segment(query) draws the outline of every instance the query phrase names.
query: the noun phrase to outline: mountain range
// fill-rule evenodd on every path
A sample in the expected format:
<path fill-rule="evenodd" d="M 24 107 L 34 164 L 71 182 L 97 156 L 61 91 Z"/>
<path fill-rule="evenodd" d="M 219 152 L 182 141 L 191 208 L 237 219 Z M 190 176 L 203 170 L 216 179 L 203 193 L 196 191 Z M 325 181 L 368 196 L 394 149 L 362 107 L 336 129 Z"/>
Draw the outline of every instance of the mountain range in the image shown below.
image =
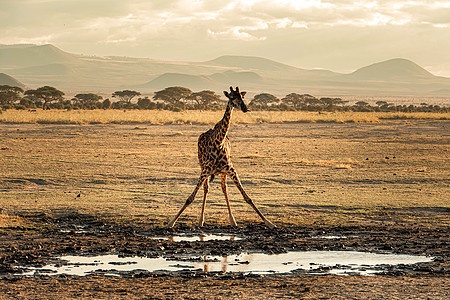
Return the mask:
<path fill-rule="evenodd" d="M 143 93 L 149 93 L 171 86 L 183 86 L 196 91 L 209 89 L 219 92 L 231 85 L 237 85 L 253 94 L 266 92 L 281 96 L 291 92 L 336 96 L 354 95 L 369 96 L 450 96 L 450 78 L 436 76 L 410 60 L 397 58 L 365 66 L 349 74 L 339 73 L 327 70 L 306 70 L 260 57 L 242 56 L 222 56 L 210 61 L 198 62 L 164 61 L 145 58 L 87 56 L 68 53 L 52 45 L 42 45 L 23 44 L 19 45 L 0 45 L 0 84 L 16 85 L 28 88 L 34 88 L 45 85 L 50 85 L 66 92 L 84 92 L 109 93 L 121 89 L 135 89 Z"/>

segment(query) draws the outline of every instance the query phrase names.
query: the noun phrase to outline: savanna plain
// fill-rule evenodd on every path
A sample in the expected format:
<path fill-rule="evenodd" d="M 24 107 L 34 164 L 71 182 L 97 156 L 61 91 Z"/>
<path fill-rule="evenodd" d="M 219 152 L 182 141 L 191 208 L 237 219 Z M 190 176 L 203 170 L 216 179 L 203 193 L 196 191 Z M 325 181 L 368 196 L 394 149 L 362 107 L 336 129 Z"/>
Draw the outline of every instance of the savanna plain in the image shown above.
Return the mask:
<path fill-rule="evenodd" d="M 136 112 L 124 111 L 106 112 L 94 111 L 49 112 L 7 111 L 0 115 L 0 299 L 28 298 L 127 299 L 261 299 L 284 298 L 325 299 L 449 299 L 450 164 L 449 160 L 450 114 L 316 113 L 292 113 L 234 112 L 229 135 L 232 147 L 232 161 L 240 176 L 244 188 L 260 209 L 277 227 L 268 230 L 242 197 L 232 182 L 228 182 L 229 199 L 239 228 L 230 227 L 219 178 L 212 182 L 207 201 L 205 227 L 197 227 L 202 201 L 202 188 L 194 201 L 171 230 L 163 227 L 178 212 L 198 180 L 197 138 L 221 118 L 222 112 Z M 204 255 L 224 255 L 256 251 L 275 254 L 292 250 L 340 250 L 423 255 L 434 257 L 433 262 L 409 266 L 388 266 L 375 276 L 316 274 L 297 272 L 282 274 L 249 274 L 195 270 L 162 273 L 132 272 L 112 277 L 96 272 L 88 276 L 54 275 L 20 276 L 29 267 L 42 266 L 62 255 L 119 254 L 129 256 L 157 256 L 185 253 Z M 240 240 L 175 242 L 153 236 L 206 234 L 234 234 Z M 338 236 L 342 238 L 319 238 L 324 236 Z"/>

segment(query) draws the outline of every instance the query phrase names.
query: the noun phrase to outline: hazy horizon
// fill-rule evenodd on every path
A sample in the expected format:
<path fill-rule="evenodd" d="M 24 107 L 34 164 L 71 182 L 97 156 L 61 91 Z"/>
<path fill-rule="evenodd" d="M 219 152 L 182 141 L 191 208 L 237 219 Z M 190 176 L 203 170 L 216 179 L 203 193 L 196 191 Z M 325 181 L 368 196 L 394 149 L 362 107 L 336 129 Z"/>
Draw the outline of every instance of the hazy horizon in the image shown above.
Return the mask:
<path fill-rule="evenodd" d="M 362 66 L 397 57 L 410 59 L 436 75 L 450 77 L 450 57 L 448 53 L 450 46 L 450 1 L 347 1 L 304 1 L 282 0 L 260 1 L 256 0 L 210 1 L 198 1 L 176 0 L 169 1 L 69 0 L 64 1 L 48 0 L 29 0 L 7 1 L 0 0 L 0 44 L 52 44 L 67 52 L 88 55 L 141 57 L 179 61 L 205 61 L 224 55 L 236 55 L 259 56 L 302 68 L 319 68 L 342 72 L 351 72 Z"/>

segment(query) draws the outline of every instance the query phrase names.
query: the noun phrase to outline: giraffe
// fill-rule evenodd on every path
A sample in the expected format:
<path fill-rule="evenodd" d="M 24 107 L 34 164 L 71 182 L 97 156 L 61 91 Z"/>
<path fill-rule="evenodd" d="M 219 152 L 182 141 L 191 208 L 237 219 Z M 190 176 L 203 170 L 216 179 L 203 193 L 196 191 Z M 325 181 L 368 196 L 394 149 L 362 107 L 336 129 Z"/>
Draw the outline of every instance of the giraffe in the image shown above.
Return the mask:
<path fill-rule="evenodd" d="M 231 226 L 237 227 L 235 219 L 232 213 L 227 193 L 227 187 L 226 180 L 228 175 L 235 184 L 245 200 L 254 210 L 264 222 L 267 227 L 271 228 L 275 227 L 259 210 L 244 190 L 240 181 L 237 173 L 230 160 L 230 155 L 231 145 L 227 135 L 230 125 L 231 114 L 234 108 L 239 109 L 245 113 L 249 111 L 243 99 L 246 92 L 240 92 L 238 87 L 234 90 L 230 86 L 230 92 L 224 91 L 225 96 L 229 99 L 223 118 L 211 129 L 199 136 L 198 143 L 198 157 L 201 170 L 201 174 L 197 184 L 194 190 L 176 216 L 168 223 L 167 228 L 172 228 L 175 223 L 186 208 L 193 202 L 198 191 L 203 184 L 204 191 L 203 200 L 201 213 L 198 225 L 201 227 L 204 223 L 204 216 L 206 204 L 206 199 L 209 188 L 209 179 L 213 180 L 216 175 L 221 175 L 221 186 L 224 194 Z"/>

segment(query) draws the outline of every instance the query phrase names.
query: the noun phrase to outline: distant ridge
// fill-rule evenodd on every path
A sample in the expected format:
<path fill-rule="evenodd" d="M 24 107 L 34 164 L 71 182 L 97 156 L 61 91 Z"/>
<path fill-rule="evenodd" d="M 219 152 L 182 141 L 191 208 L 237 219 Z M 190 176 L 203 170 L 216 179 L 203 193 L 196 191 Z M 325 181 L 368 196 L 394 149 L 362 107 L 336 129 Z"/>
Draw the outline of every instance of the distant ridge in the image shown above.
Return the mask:
<path fill-rule="evenodd" d="M 193 75 L 178 73 L 165 73 L 146 83 L 137 87 L 156 89 L 164 88 L 170 86 L 181 86 L 196 90 L 215 89 L 222 89 L 224 86 L 240 84 L 246 86 L 263 82 L 263 78 L 255 72 L 241 72 L 227 71 L 220 73 L 215 73 L 211 75 Z"/>
<path fill-rule="evenodd" d="M 228 84 L 240 84 L 238 83 L 249 84 L 259 83 L 263 82 L 263 78 L 258 74 L 254 72 L 247 71 L 237 72 L 231 71 L 227 71 L 225 72 L 212 74 L 209 77 L 221 83 Z"/>
<path fill-rule="evenodd" d="M 435 77 L 435 76 L 421 67 L 415 63 L 409 60 L 400 58 L 396 58 L 373 64 L 359 69 L 348 75 L 350 77 L 361 80 L 381 80 L 385 81 L 392 80 L 404 80 L 425 79 L 429 79 Z"/>
<path fill-rule="evenodd" d="M 4 73 L 0 73 L 0 85 L 5 85 L 14 86 L 18 87 L 25 88 L 25 85 L 19 81 L 12 77 Z"/>
<path fill-rule="evenodd" d="M 259 57 L 249 56 L 239 56 L 226 55 L 217 58 L 206 62 L 207 64 L 216 65 L 246 69 L 250 69 L 272 71 L 284 71 L 289 70 L 304 71 L 304 70 L 297 68 L 268 59 Z"/>
<path fill-rule="evenodd" d="M 24 45 L 0 45 L 0 71 L 32 86 L 54 85 L 63 90 L 78 91 L 99 91 L 110 93 L 119 89 L 138 89 L 143 93 L 149 93 L 171 86 L 184 86 L 196 91 L 209 90 L 220 92 L 229 85 L 241 86 L 251 93 L 271 93 L 278 96 L 282 96 L 289 92 L 306 93 L 329 96 L 333 95 L 340 96 L 417 96 L 424 97 L 437 95 L 449 98 L 450 78 L 435 76 L 412 61 L 401 58 L 390 59 L 363 67 L 349 74 L 338 73 L 327 70 L 310 70 L 299 68 L 261 57 L 230 55 L 221 56 L 212 60 L 200 62 L 166 61 L 147 58 L 86 56 L 67 53 L 52 45 Z"/>
<path fill-rule="evenodd" d="M 57 63 L 75 63 L 79 62 L 79 58 L 76 56 L 63 51 L 52 45 L 48 44 L 46 45 L 37 46 L 21 45 L 16 45 L 16 47 L 4 45 L 0 46 L 0 66 L 20 68 L 45 65 Z"/>

